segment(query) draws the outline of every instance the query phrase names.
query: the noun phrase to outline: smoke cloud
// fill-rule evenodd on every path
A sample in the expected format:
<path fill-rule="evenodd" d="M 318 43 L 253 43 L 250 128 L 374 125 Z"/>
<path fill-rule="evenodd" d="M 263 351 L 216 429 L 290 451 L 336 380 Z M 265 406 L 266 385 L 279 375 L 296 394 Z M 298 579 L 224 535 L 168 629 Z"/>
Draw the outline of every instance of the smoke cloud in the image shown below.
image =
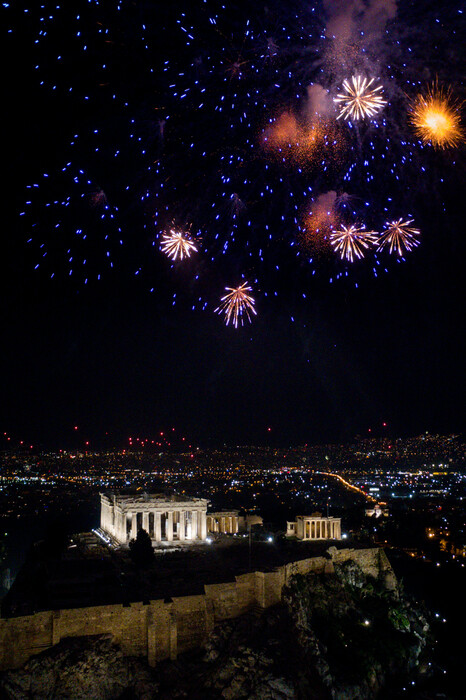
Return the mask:
<path fill-rule="evenodd" d="M 338 42 L 347 44 L 361 36 L 361 31 L 370 40 L 374 40 L 382 34 L 388 21 L 396 16 L 397 8 L 397 0 L 324 0 L 324 8 L 328 18 L 326 30 L 327 37 L 332 37 Z"/>

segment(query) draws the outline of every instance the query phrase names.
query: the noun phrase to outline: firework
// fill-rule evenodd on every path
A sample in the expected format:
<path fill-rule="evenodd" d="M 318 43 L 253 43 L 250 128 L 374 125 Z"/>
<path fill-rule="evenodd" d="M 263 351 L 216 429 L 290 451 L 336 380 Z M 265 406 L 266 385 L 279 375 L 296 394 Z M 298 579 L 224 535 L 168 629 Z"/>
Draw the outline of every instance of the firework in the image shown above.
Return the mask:
<path fill-rule="evenodd" d="M 459 109 L 459 104 L 453 97 L 449 88 L 445 90 L 435 81 L 428 89 L 426 94 L 420 94 L 412 101 L 410 109 L 410 122 L 416 133 L 424 143 L 429 143 L 436 148 L 456 147 L 464 138 L 464 133 L 461 125 Z"/>
<path fill-rule="evenodd" d="M 245 283 L 236 288 L 226 288 L 227 294 L 221 298 L 221 304 L 214 312 L 225 314 L 225 322 L 227 326 L 231 321 L 237 329 L 238 323 L 243 324 L 245 316 L 250 323 L 251 319 L 251 313 L 258 315 L 254 308 L 255 300 L 248 292 L 253 291 L 246 281 Z"/>
<path fill-rule="evenodd" d="M 377 242 L 378 245 L 377 252 L 387 247 L 389 248 L 389 253 L 396 252 L 400 257 L 405 251 L 409 252 L 420 243 L 418 239 L 420 235 L 419 229 L 409 227 L 413 220 L 404 221 L 401 219 L 397 219 L 399 220 L 386 223 L 386 228 L 381 234 Z"/>
<path fill-rule="evenodd" d="M 170 233 L 162 236 L 161 250 L 169 256 L 173 260 L 181 260 L 185 257 L 190 257 L 192 251 L 197 252 L 197 249 L 193 242 L 187 236 L 185 233 L 170 230 Z"/>
<path fill-rule="evenodd" d="M 338 94 L 334 101 L 340 108 L 340 112 L 337 119 L 341 118 L 358 120 L 367 117 L 371 117 L 381 110 L 386 103 L 383 99 L 380 93 L 384 87 L 380 85 L 371 88 L 375 80 L 374 78 L 368 80 L 359 76 L 351 76 L 351 81 L 345 80 L 343 84 L 344 93 Z"/>
<path fill-rule="evenodd" d="M 330 235 L 342 229 L 341 223 L 368 221 L 366 212 L 413 211 L 413 192 L 423 189 L 440 202 L 447 188 L 431 186 L 427 178 L 418 178 L 427 152 L 418 146 L 418 137 L 407 138 L 406 110 L 381 108 L 386 101 L 399 103 L 409 85 L 414 96 L 425 89 L 415 87 L 426 64 L 434 74 L 460 75 L 461 51 L 446 49 L 457 28 L 459 0 L 443 3 L 441 23 L 437 21 L 438 4 L 430 3 L 421 14 L 411 2 L 390 24 L 389 34 L 382 31 L 388 16 L 385 10 L 374 17 L 374 3 L 362 3 L 357 17 L 345 12 L 356 3 L 288 3 L 272 0 L 265 14 L 261 3 L 169 3 L 161 14 L 159 3 L 143 3 L 136 14 L 131 3 L 78 0 L 74 3 L 42 2 L 43 12 L 26 0 L 18 11 L 10 1 L 3 9 L 12 35 L 47 108 L 63 103 L 60 149 L 44 153 L 43 168 L 30 167 L 20 235 L 28 240 L 30 262 L 42 277 L 59 277 L 76 285 L 106 278 L 106 274 L 138 276 L 152 286 L 164 253 L 172 266 L 187 265 L 193 276 L 189 289 L 195 309 L 209 309 L 212 273 L 221 266 L 220 290 L 242 270 L 251 279 L 258 277 L 267 300 L 286 289 L 287 298 L 307 298 L 309 283 L 327 278 L 356 280 L 364 265 L 352 265 L 333 251 Z M 356 200 L 341 210 L 338 201 L 320 206 L 319 191 L 341 192 L 344 187 Z M 350 120 L 372 122 L 370 130 L 345 128 Z M 289 273 L 299 265 L 299 282 L 289 286 Z M 148 238 L 159 255 L 146 255 Z M 369 66 L 383 65 L 385 78 Z M 87 118 L 76 121 L 74 115 L 84 109 Z M 445 26 L 453 26 L 451 38 L 445 38 Z M 379 3 L 395 11 L 396 2 Z M 131 55 L 131 70 L 121 70 Z M 445 160 L 442 165 L 448 175 L 452 165 Z M 397 263 L 396 251 L 386 263 Z M 51 130 L 44 120 L 44 138 Z M 197 230 L 185 227 L 192 220 Z"/>
<path fill-rule="evenodd" d="M 353 262 L 355 258 L 362 259 L 366 250 L 377 241 L 376 232 L 372 231 L 366 231 L 364 227 L 358 227 L 354 225 L 347 227 L 342 225 L 341 229 L 330 234 L 330 241 L 335 251 L 339 253 L 342 259 L 346 258 L 348 261 Z"/>

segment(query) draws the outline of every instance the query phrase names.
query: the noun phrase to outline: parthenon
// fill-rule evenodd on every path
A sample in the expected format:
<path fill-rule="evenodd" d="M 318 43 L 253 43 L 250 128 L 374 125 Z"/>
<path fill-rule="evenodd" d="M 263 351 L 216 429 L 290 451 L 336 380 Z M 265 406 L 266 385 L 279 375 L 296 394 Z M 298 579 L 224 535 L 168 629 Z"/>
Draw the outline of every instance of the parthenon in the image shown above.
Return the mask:
<path fill-rule="evenodd" d="M 298 539 L 305 540 L 334 539 L 341 540 L 341 518 L 329 517 L 323 517 L 319 512 L 309 516 L 298 515 L 295 522 L 287 522 L 287 530 L 286 534 L 288 537 L 293 536 Z"/>
<path fill-rule="evenodd" d="M 168 542 L 182 542 L 205 541 L 207 532 L 206 523 L 206 511 L 209 500 L 200 498 L 167 497 L 159 494 L 152 494 L 124 495 L 116 493 L 105 494 L 101 493 L 101 515 L 100 530 L 112 540 L 120 545 L 127 545 L 131 539 L 136 538 L 138 531 L 144 529 L 150 536 L 153 544 Z"/>

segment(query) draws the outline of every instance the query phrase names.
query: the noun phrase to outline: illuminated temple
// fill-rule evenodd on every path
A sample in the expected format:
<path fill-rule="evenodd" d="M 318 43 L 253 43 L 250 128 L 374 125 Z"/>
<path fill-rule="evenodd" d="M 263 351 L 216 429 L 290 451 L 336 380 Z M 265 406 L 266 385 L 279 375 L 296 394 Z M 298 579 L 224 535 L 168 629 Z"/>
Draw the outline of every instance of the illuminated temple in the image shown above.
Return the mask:
<path fill-rule="evenodd" d="M 332 539 L 341 540 L 341 518 L 329 517 L 323 517 L 319 512 L 308 516 L 298 515 L 295 521 L 287 522 L 287 530 L 286 535 L 289 537 L 295 537 L 301 540 L 313 540 Z"/>
<path fill-rule="evenodd" d="M 153 544 L 179 542 L 205 541 L 207 534 L 206 512 L 209 500 L 200 498 L 167 497 L 159 494 L 121 495 L 117 493 L 101 494 L 101 514 L 100 531 L 111 540 L 120 545 L 125 545 L 135 538 L 139 530 L 144 529 L 149 535 Z"/>

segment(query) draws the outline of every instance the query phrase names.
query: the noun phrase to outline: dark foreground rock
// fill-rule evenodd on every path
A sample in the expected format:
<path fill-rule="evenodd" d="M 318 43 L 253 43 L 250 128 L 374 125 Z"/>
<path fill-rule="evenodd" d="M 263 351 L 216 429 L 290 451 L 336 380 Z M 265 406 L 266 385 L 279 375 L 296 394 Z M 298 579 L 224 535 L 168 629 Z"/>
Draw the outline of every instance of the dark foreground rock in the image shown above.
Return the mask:
<path fill-rule="evenodd" d="M 125 657 L 120 650 L 106 634 L 93 637 L 72 638 L 64 640 L 51 649 L 29 660 L 21 669 L 3 673 L 0 682 L 0 691 L 1 697 L 14 700 L 56 698 L 107 700 L 124 697 L 146 700 L 156 696 L 158 687 L 151 670 L 144 661 L 133 657 Z"/>
<path fill-rule="evenodd" d="M 283 603 L 261 614 L 259 610 L 216 626 L 202 650 L 181 656 L 174 662 L 163 662 L 151 670 L 143 659 L 125 657 L 111 639 L 102 636 L 65 640 L 52 649 L 32 659 L 20 670 L 4 673 L 0 679 L 1 696 L 9 699 L 30 698 L 94 698 L 98 699 L 131 698 L 166 700 L 185 698 L 193 700 L 365 700 L 375 698 L 391 684 L 395 688 L 397 679 L 416 672 L 428 636 L 428 625 L 422 614 L 398 592 L 388 590 L 382 581 L 366 578 L 355 562 L 347 562 L 331 574 L 294 575 L 285 590 Z"/>

